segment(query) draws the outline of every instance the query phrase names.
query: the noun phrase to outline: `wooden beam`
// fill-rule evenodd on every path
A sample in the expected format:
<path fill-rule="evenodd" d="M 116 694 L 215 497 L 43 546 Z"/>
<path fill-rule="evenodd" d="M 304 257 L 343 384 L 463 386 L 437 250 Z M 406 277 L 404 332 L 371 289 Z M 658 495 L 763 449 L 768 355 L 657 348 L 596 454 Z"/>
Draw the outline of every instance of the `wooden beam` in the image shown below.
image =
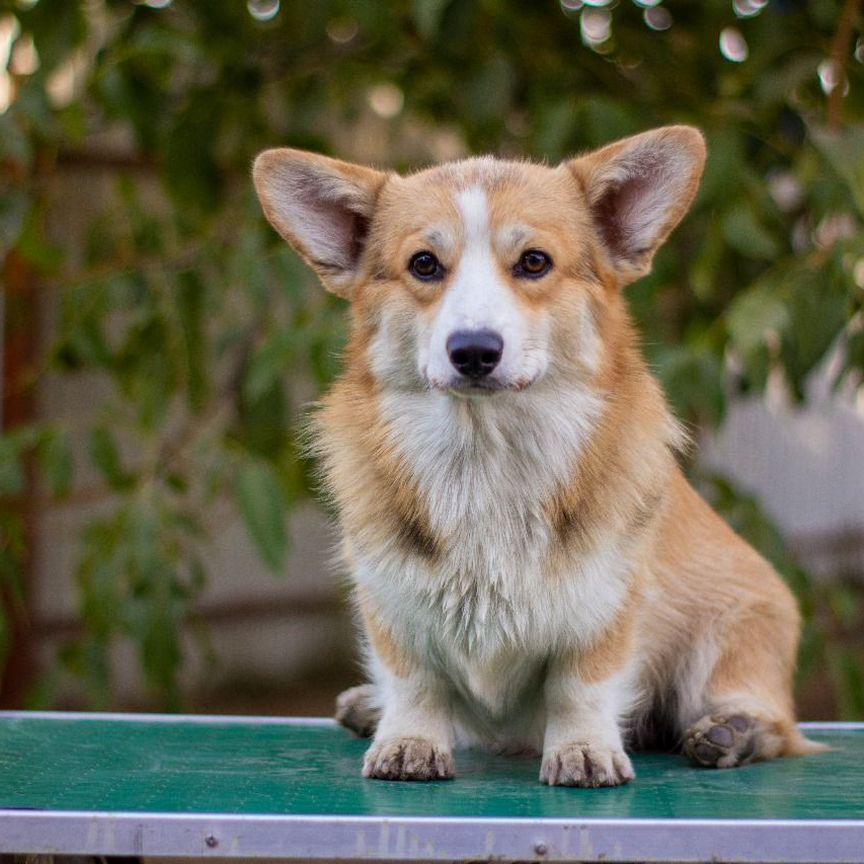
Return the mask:
<path fill-rule="evenodd" d="M 0 344 L 3 353 L 2 374 L 2 431 L 6 432 L 33 420 L 32 388 L 26 384 L 35 353 L 37 312 L 35 293 L 35 276 L 30 266 L 17 250 L 13 249 L 7 255 L 3 265 L 4 311 L 4 330 Z M 22 564 L 21 592 L 17 592 L 7 583 L 0 584 L 0 601 L 10 634 L 9 648 L 0 673 L 0 708 L 21 707 L 34 678 L 35 670 L 30 608 L 31 553 L 33 538 L 33 524 L 32 467 L 27 465 L 27 492 L 22 499 L 4 503 L 23 520 L 26 552 Z"/>

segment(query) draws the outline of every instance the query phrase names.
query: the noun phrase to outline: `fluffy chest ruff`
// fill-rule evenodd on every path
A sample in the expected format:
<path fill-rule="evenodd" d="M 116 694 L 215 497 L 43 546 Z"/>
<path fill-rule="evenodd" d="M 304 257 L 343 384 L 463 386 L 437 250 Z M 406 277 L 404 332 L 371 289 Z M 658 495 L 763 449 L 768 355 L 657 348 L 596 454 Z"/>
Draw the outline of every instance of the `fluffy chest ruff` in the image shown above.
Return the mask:
<path fill-rule="evenodd" d="M 630 588 L 633 549 L 627 537 L 611 529 L 598 532 L 590 541 L 569 549 L 556 518 L 555 498 L 574 481 L 606 408 L 602 394 L 577 386 L 469 401 L 438 393 L 385 393 L 366 400 L 365 409 L 340 413 L 331 405 L 324 413 L 330 479 L 350 481 L 338 490 L 346 552 L 361 603 L 403 653 L 429 661 L 447 678 L 473 718 L 487 725 L 521 716 L 521 703 L 539 704 L 532 692 L 542 685 L 542 670 L 549 657 L 590 643 L 614 618 Z M 338 425 L 348 419 L 357 424 L 353 434 Z"/>

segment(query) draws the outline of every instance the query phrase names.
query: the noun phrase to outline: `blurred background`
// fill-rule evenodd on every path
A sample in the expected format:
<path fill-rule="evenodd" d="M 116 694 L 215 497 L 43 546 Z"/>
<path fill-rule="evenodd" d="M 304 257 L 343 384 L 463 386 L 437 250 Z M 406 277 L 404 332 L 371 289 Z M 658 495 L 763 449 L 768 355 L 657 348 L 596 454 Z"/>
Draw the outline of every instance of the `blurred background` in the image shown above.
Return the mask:
<path fill-rule="evenodd" d="M 657 259 L 653 274 L 627 290 L 651 363 L 697 442 L 688 469 L 704 495 L 779 568 L 799 596 L 806 618 L 798 696 L 804 718 L 864 718 L 864 235 L 864 48 L 861 0 L 369 0 L 0 0 L 0 213 L 2 409 L 0 416 L 0 702 L 1 706 L 328 714 L 337 690 L 360 679 L 344 585 L 330 564 L 333 534 L 298 442 L 304 409 L 338 371 L 345 312 L 264 222 L 249 179 L 250 160 L 264 147 L 288 144 L 401 170 L 481 152 L 551 161 L 660 124 L 685 122 L 705 130 L 711 154 L 697 204 Z"/>

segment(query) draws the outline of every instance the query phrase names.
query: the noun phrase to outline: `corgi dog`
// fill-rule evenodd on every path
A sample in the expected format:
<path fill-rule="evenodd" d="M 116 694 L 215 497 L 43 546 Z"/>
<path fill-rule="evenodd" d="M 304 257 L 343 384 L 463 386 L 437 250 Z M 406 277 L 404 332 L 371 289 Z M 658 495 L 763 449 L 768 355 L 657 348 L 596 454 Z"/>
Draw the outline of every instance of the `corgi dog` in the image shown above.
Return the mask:
<path fill-rule="evenodd" d="M 363 630 L 370 682 L 341 694 L 336 715 L 344 725 L 372 738 L 361 770 L 365 777 L 392 780 L 434 780 L 454 777 L 454 748 L 466 745 L 540 754 L 540 781 L 550 785 L 590 787 L 621 785 L 635 776 L 626 747 L 675 740 L 693 764 L 723 768 L 819 749 L 797 730 L 791 689 L 801 622 L 794 597 L 769 564 L 729 528 L 688 484 L 675 457 L 686 441 L 641 353 L 622 289 L 648 272 L 655 252 L 684 215 L 696 193 L 705 158 L 703 136 L 692 127 L 672 126 L 637 135 L 554 166 L 473 157 L 403 176 L 292 149 L 265 150 L 254 163 L 254 181 L 265 215 L 332 291 L 350 302 L 351 326 L 345 369 L 315 414 L 315 447 L 340 518 L 343 552 Z"/>

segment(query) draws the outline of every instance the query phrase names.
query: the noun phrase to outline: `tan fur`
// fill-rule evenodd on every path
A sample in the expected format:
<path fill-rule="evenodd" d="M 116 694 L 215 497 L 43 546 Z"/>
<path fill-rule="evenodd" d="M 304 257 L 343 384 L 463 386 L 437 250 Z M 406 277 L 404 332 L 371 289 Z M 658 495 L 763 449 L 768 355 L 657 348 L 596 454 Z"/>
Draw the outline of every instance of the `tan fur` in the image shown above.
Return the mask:
<path fill-rule="evenodd" d="M 339 716 L 361 716 L 347 725 L 378 729 L 363 770 L 368 777 L 420 779 L 451 776 L 453 742 L 543 750 L 542 781 L 575 785 L 613 785 L 633 777 L 617 723 L 622 716 L 635 735 L 657 721 L 695 754 L 717 724 L 735 732 L 737 748 L 715 761 L 719 766 L 816 750 L 796 729 L 791 689 L 800 625 L 795 600 L 776 572 L 708 507 L 682 476 L 675 454 L 686 442 L 641 354 L 621 288 L 648 270 L 654 253 L 693 201 L 705 156 L 701 136 L 684 126 L 633 137 L 555 168 L 483 158 L 442 166 L 402 178 L 295 151 L 269 151 L 256 162 L 256 182 L 268 217 L 320 272 L 327 286 L 353 301 L 345 370 L 316 412 L 316 447 L 340 521 L 369 651 L 373 686 L 355 691 L 359 714 L 343 699 Z M 505 304 L 508 345 L 524 342 L 497 394 L 460 396 L 426 369 L 441 361 L 434 328 L 449 315 L 457 287 L 470 302 L 492 288 L 498 293 L 466 318 L 479 328 Z M 548 250 L 554 265 L 542 279 L 525 279 L 513 267 L 525 248 Z M 425 283 L 407 272 L 417 250 L 433 251 L 447 275 Z M 317 224 L 322 240 L 305 228 Z"/>
<path fill-rule="evenodd" d="M 637 627 L 639 615 L 638 607 L 642 600 L 642 591 L 638 579 L 632 586 L 610 626 L 594 640 L 592 644 L 581 650 L 573 652 L 572 660 L 574 673 L 587 683 L 595 683 L 605 680 L 623 668 L 636 648 Z"/>
<path fill-rule="evenodd" d="M 358 604 L 365 631 L 371 645 L 379 659 L 397 676 L 401 678 L 406 678 L 416 666 L 393 638 L 392 633 L 374 609 L 361 588 L 357 593 Z"/>

